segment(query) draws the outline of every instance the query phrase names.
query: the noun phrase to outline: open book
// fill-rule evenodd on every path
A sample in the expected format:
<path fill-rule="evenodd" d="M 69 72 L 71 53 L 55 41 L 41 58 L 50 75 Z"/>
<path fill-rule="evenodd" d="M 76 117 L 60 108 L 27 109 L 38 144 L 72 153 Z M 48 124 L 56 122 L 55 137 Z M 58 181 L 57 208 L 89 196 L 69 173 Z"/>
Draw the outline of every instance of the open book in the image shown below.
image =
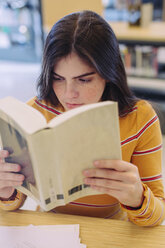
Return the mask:
<path fill-rule="evenodd" d="M 17 188 L 20 191 L 34 199 L 46 211 L 50 210 L 57 206 L 64 205 L 74 200 L 84 196 L 97 194 L 99 193 L 83 183 L 83 179 L 82 170 L 93 167 L 93 161 L 100 159 L 121 159 L 119 123 L 117 103 L 108 101 L 86 105 L 68 111 L 54 118 L 47 124 L 43 115 L 38 111 L 24 103 L 11 97 L 0 99 L 0 131 L 2 147 L 10 152 L 10 156 L 5 160 L 9 162 L 21 164 L 21 173 L 25 175 L 25 179 L 23 185 Z"/>

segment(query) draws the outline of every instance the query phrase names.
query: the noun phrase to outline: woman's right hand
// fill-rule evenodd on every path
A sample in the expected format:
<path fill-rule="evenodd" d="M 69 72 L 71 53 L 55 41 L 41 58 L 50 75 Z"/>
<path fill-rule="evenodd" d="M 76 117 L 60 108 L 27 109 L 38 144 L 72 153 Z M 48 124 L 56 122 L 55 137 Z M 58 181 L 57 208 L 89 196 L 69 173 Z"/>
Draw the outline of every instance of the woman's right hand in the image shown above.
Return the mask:
<path fill-rule="evenodd" d="M 11 163 L 6 163 L 4 160 L 5 158 L 9 156 L 9 155 L 8 151 L 4 150 L 0 150 L 0 198 L 6 200 L 12 196 L 14 192 L 16 186 L 18 186 L 22 185 L 24 179 L 24 175 L 16 173 L 19 172 L 21 170 L 21 166 L 17 164 Z"/>

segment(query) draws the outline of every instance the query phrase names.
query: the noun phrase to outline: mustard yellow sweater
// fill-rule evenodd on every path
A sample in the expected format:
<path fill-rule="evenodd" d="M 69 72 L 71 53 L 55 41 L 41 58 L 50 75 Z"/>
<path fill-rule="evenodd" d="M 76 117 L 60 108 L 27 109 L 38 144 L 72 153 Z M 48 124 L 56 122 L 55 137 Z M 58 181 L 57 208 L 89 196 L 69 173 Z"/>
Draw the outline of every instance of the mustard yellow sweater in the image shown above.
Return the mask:
<path fill-rule="evenodd" d="M 162 139 L 158 117 L 149 103 L 145 101 L 141 100 L 125 115 L 119 118 L 122 155 L 123 160 L 130 162 L 137 166 L 139 171 L 144 190 L 144 201 L 140 209 L 132 209 L 122 205 L 114 198 L 107 194 L 89 196 L 81 198 L 64 206 L 58 207 L 51 211 L 61 213 L 74 214 L 106 218 L 124 219 L 128 219 L 135 224 L 143 226 L 154 226 L 159 224 L 165 219 L 165 203 L 162 179 Z M 40 101 L 36 98 L 34 98 L 27 103 L 42 113 L 48 122 L 53 118 L 63 112 L 63 108 L 61 106 L 55 107 L 51 103 L 44 101 Z M 0 208 L 6 210 L 14 210 L 19 208 L 25 202 L 25 197 L 22 193 L 18 192 L 14 200 L 4 201 L 0 201 Z"/>

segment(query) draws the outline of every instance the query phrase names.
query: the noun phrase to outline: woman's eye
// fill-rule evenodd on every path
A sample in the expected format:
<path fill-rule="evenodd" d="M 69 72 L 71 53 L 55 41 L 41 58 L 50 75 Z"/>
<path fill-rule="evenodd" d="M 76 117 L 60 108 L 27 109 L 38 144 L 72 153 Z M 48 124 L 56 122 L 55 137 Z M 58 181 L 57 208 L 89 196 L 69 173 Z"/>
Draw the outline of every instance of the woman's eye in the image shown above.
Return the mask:
<path fill-rule="evenodd" d="M 91 79 L 86 79 L 80 78 L 79 81 L 85 83 L 87 83 L 91 81 Z"/>
<path fill-rule="evenodd" d="M 53 80 L 56 81 L 62 81 L 64 79 L 61 78 L 53 77 Z"/>

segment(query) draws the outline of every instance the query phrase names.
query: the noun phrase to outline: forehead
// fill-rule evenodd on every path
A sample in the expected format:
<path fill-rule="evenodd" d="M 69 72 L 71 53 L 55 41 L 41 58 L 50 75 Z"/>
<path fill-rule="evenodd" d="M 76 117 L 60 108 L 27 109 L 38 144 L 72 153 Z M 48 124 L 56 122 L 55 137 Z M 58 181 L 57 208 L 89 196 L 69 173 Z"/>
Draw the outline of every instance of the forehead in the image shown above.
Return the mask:
<path fill-rule="evenodd" d="M 65 57 L 60 58 L 57 63 L 56 63 L 54 67 L 54 71 L 58 74 L 63 73 L 63 74 L 65 73 L 70 74 L 75 72 L 76 74 L 78 73 L 82 74 L 81 73 L 91 72 L 91 70 L 93 70 L 95 71 L 94 67 L 93 67 L 87 62 L 81 58 L 75 53 L 71 53 Z"/>

